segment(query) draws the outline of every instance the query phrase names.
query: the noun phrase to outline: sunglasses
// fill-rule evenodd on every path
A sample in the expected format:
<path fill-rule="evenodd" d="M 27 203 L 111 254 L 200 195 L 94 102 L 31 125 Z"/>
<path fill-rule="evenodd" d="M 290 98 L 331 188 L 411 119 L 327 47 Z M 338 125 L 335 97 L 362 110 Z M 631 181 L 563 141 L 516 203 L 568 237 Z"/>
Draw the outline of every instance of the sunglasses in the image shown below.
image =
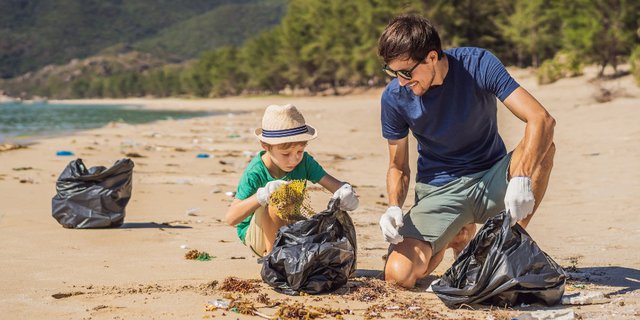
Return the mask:
<path fill-rule="evenodd" d="M 411 80 L 412 78 L 412 72 L 425 60 L 423 59 L 415 64 L 413 67 L 408 70 L 396 70 L 398 71 L 391 69 L 386 63 L 383 68 L 382 68 L 385 73 L 391 77 L 395 78 L 399 76 L 407 80 Z"/>

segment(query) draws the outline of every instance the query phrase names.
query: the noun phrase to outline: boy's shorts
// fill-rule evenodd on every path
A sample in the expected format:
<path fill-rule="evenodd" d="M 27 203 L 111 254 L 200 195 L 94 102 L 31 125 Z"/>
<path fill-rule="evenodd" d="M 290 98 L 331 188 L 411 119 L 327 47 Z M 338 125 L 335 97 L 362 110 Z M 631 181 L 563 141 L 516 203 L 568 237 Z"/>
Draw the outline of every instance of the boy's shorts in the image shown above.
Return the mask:
<path fill-rule="evenodd" d="M 399 233 L 405 237 L 426 241 L 432 246 L 432 256 L 441 251 L 454 238 L 464 225 L 472 223 L 483 223 L 504 210 L 504 198 L 508 182 L 508 171 L 512 153 L 509 153 L 487 170 L 459 178 L 439 187 L 421 183 L 417 183 L 415 187 L 415 195 L 416 203 L 404 217 L 404 226 L 400 228 Z"/>
<path fill-rule="evenodd" d="M 267 247 L 266 246 L 266 239 L 262 227 L 262 222 L 266 214 L 267 214 L 266 207 L 260 207 L 255 211 L 253 216 L 250 222 L 246 232 L 244 244 L 250 248 L 254 253 L 260 257 L 266 256 Z"/>

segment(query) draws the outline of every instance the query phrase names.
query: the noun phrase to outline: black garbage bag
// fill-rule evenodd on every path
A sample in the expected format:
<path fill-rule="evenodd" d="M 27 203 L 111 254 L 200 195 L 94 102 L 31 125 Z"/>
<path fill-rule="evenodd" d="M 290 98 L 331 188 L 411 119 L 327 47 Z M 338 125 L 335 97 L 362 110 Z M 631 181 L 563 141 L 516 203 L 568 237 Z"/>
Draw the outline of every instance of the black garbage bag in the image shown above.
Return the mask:
<path fill-rule="evenodd" d="M 475 237 L 461 253 L 454 263 L 437 282 L 432 285 L 432 289 L 447 306 L 456 307 L 462 304 L 488 304 L 502 307 L 536 303 L 544 303 L 549 306 L 557 304 L 562 299 L 566 277 L 564 270 L 542 250 L 520 225 L 510 226 L 510 217 L 505 211 L 488 220 Z"/>
<path fill-rule="evenodd" d="M 132 186 L 133 161 L 129 159 L 121 159 L 108 169 L 102 166 L 98 166 L 87 169 L 81 159 L 77 159 L 70 162 L 61 174 L 56 183 L 57 192 L 52 201 L 52 215 L 64 228 L 99 228 L 118 227 L 123 224 L 125 216 L 125 208 L 131 196 Z"/>
<path fill-rule="evenodd" d="M 263 280 L 278 291 L 290 295 L 296 295 L 301 292 L 312 294 L 331 292 L 345 285 L 356 268 L 356 239 L 355 228 L 349 214 L 338 209 L 339 200 L 333 199 L 329 202 L 327 210 L 313 216 L 307 220 L 303 220 L 280 228 L 272 251 L 263 260 L 261 275 Z"/>

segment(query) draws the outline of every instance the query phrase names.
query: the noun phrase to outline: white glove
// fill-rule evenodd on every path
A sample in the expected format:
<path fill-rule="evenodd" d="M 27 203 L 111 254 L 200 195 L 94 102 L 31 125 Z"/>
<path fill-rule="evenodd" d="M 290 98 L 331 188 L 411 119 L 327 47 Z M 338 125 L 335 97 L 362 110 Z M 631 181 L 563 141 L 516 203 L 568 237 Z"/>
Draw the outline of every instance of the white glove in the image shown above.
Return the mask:
<path fill-rule="evenodd" d="M 522 176 L 515 176 L 509 181 L 504 200 L 506 209 L 511 217 L 511 226 L 515 225 L 516 222 L 523 219 L 533 212 L 535 201 L 531 186 L 531 181 L 530 177 Z"/>
<path fill-rule="evenodd" d="M 357 195 L 350 184 L 345 183 L 333 194 L 332 198 L 340 200 L 339 205 L 340 210 L 347 211 L 352 211 L 358 208 L 359 200 Z"/>
<path fill-rule="evenodd" d="M 386 242 L 393 244 L 398 244 L 404 240 L 403 236 L 399 234 L 398 229 L 403 226 L 403 216 L 402 209 L 397 206 L 392 206 L 387 209 L 385 213 L 381 216 L 379 224 L 382 231 L 383 236 Z"/>
<path fill-rule="evenodd" d="M 282 186 L 288 184 L 289 182 L 288 181 L 280 180 L 269 181 L 264 187 L 258 189 L 256 193 L 256 196 L 258 201 L 261 206 L 266 206 L 272 193 Z"/>

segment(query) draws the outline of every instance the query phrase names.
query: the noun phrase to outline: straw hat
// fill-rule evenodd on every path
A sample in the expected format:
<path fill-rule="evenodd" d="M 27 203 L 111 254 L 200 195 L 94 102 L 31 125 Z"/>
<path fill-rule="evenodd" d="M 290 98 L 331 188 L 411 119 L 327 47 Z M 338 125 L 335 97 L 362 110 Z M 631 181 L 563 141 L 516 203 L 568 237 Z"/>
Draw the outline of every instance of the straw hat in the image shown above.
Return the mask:
<path fill-rule="evenodd" d="M 281 105 L 271 105 L 266 108 L 262 121 L 262 127 L 255 130 L 255 134 L 260 141 L 273 145 L 278 144 L 294 142 L 299 142 L 311 140 L 317 138 L 317 133 L 314 127 L 306 124 L 303 116 L 293 104 Z"/>

